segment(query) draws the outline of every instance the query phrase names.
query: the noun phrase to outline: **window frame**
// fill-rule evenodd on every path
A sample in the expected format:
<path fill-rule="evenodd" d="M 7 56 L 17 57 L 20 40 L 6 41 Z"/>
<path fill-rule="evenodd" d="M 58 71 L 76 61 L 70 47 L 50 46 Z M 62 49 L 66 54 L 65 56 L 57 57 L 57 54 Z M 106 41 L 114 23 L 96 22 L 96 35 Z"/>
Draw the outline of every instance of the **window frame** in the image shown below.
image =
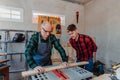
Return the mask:
<path fill-rule="evenodd" d="M 6 9 L 6 10 L 9 10 L 9 12 L 8 13 L 7 12 L 4 12 L 2 13 L 2 11 L 0 11 L 0 16 L 2 14 L 4 15 L 4 14 L 8 14 L 9 15 L 9 17 L 3 17 L 4 18 L 0 17 L 0 21 L 12 21 L 12 22 L 23 22 L 23 9 L 22 8 L 15 8 L 16 7 L 0 6 L 1 9 L 5 10 Z M 15 16 L 17 17 L 17 16 L 20 17 L 20 18 L 17 19 L 17 18 L 14 18 Z M 15 12 L 18 12 L 18 16 L 17 13 L 15 13 Z M 13 12 L 14 12 L 14 13 Z M 14 17 L 13 17 L 14 16 Z"/>
<path fill-rule="evenodd" d="M 65 15 L 56 14 L 44 12 L 41 12 L 33 10 L 32 13 L 32 23 L 37 24 L 39 23 L 35 22 L 34 21 L 34 13 L 37 18 L 39 15 L 47 16 L 60 17 L 61 21 L 61 25 L 64 25 L 65 27 Z"/>

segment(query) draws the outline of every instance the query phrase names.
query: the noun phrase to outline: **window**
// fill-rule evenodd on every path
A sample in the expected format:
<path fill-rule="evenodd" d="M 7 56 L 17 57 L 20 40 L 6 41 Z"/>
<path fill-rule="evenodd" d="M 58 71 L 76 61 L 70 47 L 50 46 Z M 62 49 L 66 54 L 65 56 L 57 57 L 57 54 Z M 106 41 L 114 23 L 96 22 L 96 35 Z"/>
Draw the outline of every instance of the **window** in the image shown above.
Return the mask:
<path fill-rule="evenodd" d="M 8 7 L 4 6 L 0 6 L 0 21 L 12 21 L 19 22 L 23 22 L 23 9 L 19 8 Z"/>
<path fill-rule="evenodd" d="M 65 16 L 63 15 L 56 14 L 44 13 L 33 11 L 32 16 L 33 16 L 32 21 L 34 23 L 38 23 L 38 16 L 42 15 L 40 16 L 44 15 L 42 16 L 47 16 L 60 17 L 61 21 L 61 24 L 64 25 L 65 25 Z"/>

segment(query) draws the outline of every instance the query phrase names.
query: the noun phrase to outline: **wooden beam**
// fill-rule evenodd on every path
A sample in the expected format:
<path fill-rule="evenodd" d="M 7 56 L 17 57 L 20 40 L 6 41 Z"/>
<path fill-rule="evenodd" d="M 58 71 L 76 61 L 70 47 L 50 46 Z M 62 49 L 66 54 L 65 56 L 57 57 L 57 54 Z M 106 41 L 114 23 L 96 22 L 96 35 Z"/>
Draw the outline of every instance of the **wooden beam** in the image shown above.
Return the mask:
<path fill-rule="evenodd" d="M 45 68 L 45 72 L 49 72 L 57 69 L 63 69 L 77 66 L 89 64 L 88 63 L 87 61 L 82 61 L 84 62 L 71 63 L 70 62 L 69 67 L 65 67 L 61 65 L 47 68 Z M 34 70 L 30 70 L 32 71 L 26 71 L 22 72 L 22 76 L 25 77 L 34 75 L 39 74 L 41 73 Z"/>

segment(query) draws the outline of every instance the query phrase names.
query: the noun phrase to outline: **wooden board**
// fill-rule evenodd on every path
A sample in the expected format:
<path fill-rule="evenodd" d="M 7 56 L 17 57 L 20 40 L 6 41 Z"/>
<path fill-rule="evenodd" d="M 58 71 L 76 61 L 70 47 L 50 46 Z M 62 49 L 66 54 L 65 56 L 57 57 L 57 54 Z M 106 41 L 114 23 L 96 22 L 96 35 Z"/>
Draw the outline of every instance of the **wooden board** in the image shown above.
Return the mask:
<path fill-rule="evenodd" d="M 3 63 L 8 61 L 10 60 L 6 59 L 4 60 L 0 60 L 0 63 Z"/>
<path fill-rule="evenodd" d="M 35 71 L 36 70 L 32 70 L 30 71 L 25 71 L 21 73 L 23 77 L 25 77 L 38 74 L 40 73 Z M 59 69 L 63 69 L 68 68 L 68 67 L 66 67 L 59 65 L 60 66 L 48 67 L 50 68 L 45 68 L 45 72 L 48 72 Z M 82 62 L 73 63 L 69 64 L 69 67 L 73 67 L 76 66 L 89 64 L 88 63 L 87 61 L 84 61 Z"/>

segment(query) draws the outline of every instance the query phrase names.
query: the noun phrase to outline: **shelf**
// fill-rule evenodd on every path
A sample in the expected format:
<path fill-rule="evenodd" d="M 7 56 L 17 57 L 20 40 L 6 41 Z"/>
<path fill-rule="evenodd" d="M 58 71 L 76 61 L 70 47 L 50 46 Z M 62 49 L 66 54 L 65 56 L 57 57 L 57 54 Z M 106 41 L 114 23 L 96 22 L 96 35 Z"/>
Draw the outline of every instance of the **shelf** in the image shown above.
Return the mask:
<path fill-rule="evenodd" d="M 15 52 L 17 53 L 12 52 L 14 53 L 7 53 L 7 55 L 12 55 L 21 54 L 25 54 L 22 52 L 23 53 Z"/>
<path fill-rule="evenodd" d="M 20 30 L 8 29 L 0 29 L 0 31 L 10 31 L 21 32 L 35 32 L 37 31 L 27 30 Z"/>
<path fill-rule="evenodd" d="M 12 66 L 10 67 L 10 71 L 8 71 L 12 73 L 24 71 L 26 70 L 26 62 L 25 64 L 24 61 L 22 65 L 24 66 L 15 65 L 16 64 L 20 64 L 16 62 L 19 61 L 18 59 L 20 59 L 20 63 L 22 63 L 22 62 L 24 59 L 23 54 L 24 56 L 24 52 L 21 52 L 24 50 L 20 50 L 18 51 L 16 50 L 22 48 L 26 47 L 29 37 L 30 36 L 34 33 L 38 31 L 26 30 L 21 30 L 7 29 L 0 29 L 0 32 L 3 34 L 1 35 L 2 39 L 0 39 L 0 47 L 2 47 L 2 49 L 0 50 L 4 50 L 1 52 L 5 52 L 6 54 L 7 55 L 4 55 L 5 59 L 10 59 L 10 62 L 6 64 L 14 65 Z M 12 38 L 15 38 L 13 36 L 17 33 L 23 33 L 25 36 L 25 40 L 21 42 L 13 42 Z M 14 66 L 16 68 L 14 71 Z M 24 67 L 24 69 L 23 69 L 20 67 Z"/>
<path fill-rule="evenodd" d="M 24 42 L 19 42 L 7 41 L 0 41 L 0 43 L 26 43 L 23 41 Z"/>

